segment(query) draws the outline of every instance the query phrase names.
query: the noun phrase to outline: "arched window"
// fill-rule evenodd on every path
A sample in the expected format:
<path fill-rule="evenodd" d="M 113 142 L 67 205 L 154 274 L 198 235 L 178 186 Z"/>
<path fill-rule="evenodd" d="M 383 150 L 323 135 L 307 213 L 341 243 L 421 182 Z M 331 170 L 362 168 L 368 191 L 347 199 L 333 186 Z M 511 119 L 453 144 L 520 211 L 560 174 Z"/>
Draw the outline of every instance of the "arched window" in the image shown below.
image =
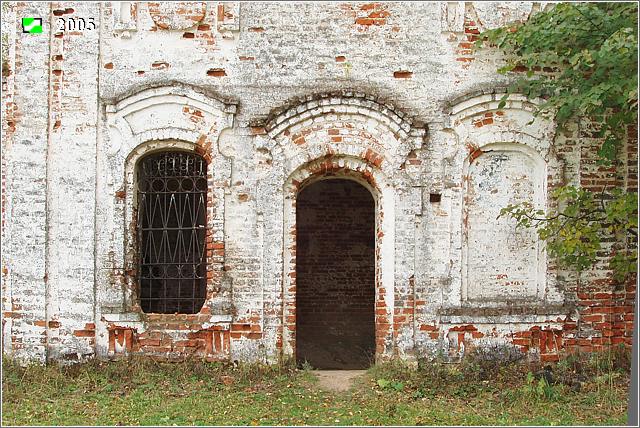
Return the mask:
<path fill-rule="evenodd" d="M 137 167 L 138 242 L 139 256 L 138 270 L 141 309 L 147 313 L 197 313 L 203 305 L 206 295 L 206 254 L 205 250 L 207 183 L 207 163 L 199 154 L 177 151 L 164 151 L 146 156 L 139 161 Z"/>

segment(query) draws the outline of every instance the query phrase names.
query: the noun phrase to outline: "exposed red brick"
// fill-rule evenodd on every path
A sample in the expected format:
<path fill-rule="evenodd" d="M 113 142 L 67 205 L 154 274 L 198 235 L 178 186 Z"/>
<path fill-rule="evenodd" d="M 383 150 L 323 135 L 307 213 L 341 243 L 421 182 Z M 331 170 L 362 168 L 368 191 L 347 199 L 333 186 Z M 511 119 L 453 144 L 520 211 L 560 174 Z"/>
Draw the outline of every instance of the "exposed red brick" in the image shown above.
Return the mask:
<path fill-rule="evenodd" d="M 162 61 L 157 61 L 153 63 L 152 64 L 152 68 L 162 70 L 160 69 L 165 69 L 170 68 L 170 64 L 166 62 Z"/>
<path fill-rule="evenodd" d="M 358 18 L 355 20 L 356 24 L 367 26 L 373 25 L 377 22 L 373 19 L 369 18 Z"/>
<path fill-rule="evenodd" d="M 368 15 L 369 18 L 385 18 L 391 15 L 390 14 L 388 11 L 380 10 L 382 11 L 377 11 L 373 12 Z"/>
<path fill-rule="evenodd" d="M 6 311 L 2 313 L 5 318 L 10 318 L 17 319 L 22 318 L 22 314 L 16 312 Z"/>
<path fill-rule="evenodd" d="M 218 68 L 208 69 L 207 74 L 208 76 L 217 77 L 222 77 L 227 75 L 224 69 Z"/>
<path fill-rule="evenodd" d="M 411 78 L 413 74 L 413 72 L 407 71 L 395 71 L 393 74 L 394 78 Z"/>
<path fill-rule="evenodd" d="M 540 360 L 543 362 L 555 362 L 559 361 L 560 358 L 558 354 L 545 354 L 547 355 L 542 355 L 540 356 Z"/>
<path fill-rule="evenodd" d="M 369 3 L 362 5 L 360 8 L 360 10 L 370 10 L 375 9 L 381 7 L 381 4 L 379 3 Z"/>

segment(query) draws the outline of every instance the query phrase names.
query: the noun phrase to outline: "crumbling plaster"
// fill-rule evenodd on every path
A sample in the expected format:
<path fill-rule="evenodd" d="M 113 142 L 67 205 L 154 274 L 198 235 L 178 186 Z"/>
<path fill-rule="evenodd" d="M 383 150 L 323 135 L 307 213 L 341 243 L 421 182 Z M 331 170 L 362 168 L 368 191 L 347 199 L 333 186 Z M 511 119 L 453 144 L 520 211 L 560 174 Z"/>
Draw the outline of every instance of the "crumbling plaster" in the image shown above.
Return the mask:
<path fill-rule="evenodd" d="M 172 358 L 194 357 L 271 362 L 292 357 L 295 349 L 295 203 L 298 190 L 315 181 L 337 176 L 357 181 L 372 192 L 376 206 L 376 357 L 413 359 L 440 353 L 458 359 L 469 346 L 516 345 L 529 354 L 556 358 L 562 346 L 539 347 L 540 336 L 574 338 L 571 328 L 579 316 L 575 295 L 539 243 L 510 231 L 514 224 L 502 218 L 500 225 L 505 234 L 468 235 L 467 217 L 491 231 L 497 207 L 489 195 L 473 200 L 477 164 L 500 154 L 513 173 L 523 164 L 528 172 L 521 178 L 492 176 L 493 184 L 506 192 L 518 180 L 524 180 L 524 198 L 550 208 L 549 190 L 560 184 L 579 184 L 580 152 L 555 148 L 576 136 L 557 133 L 553 122 L 533 115 L 536 101 L 515 95 L 499 107 L 508 78 L 495 72 L 503 60 L 496 50 L 473 51 L 470 46 L 481 30 L 524 19 L 541 8 L 539 3 L 515 2 L 490 5 L 478 2 L 384 3 L 333 3 L 145 2 L 97 3 L 66 2 L 47 4 L 23 3 L 12 6 L 13 29 L 2 23 L 9 40 L 9 75 L 3 78 L 3 252 L 3 350 L 22 359 L 76 361 L 94 356 L 113 357 L 135 353 Z M 135 163 L 145 154 L 164 149 L 195 151 L 208 159 L 207 234 L 207 300 L 201 313 L 193 315 L 143 314 L 137 302 L 135 220 Z M 100 19 L 96 32 L 50 33 L 47 41 L 19 34 L 17 15 L 48 16 L 92 16 Z M 532 259 L 522 293 L 514 283 L 501 295 L 499 279 L 482 280 L 517 261 Z M 513 254 L 482 266 L 481 257 L 495 257 L 496 237 L 508 236 Z"/>

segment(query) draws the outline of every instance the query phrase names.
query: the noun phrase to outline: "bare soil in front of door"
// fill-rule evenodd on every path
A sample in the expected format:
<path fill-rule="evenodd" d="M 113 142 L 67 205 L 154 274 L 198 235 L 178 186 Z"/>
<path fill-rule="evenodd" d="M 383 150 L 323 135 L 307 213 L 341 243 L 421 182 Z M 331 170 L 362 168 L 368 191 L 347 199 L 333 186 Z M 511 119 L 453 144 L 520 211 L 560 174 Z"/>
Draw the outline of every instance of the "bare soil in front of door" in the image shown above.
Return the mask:
<path fill-rule="evenodd" d="M 318 378 L 318 386 L 321 388 L 329 391 L 342 392 L 349 390 L 353 385 L 355 380 L 365 375 L 367 370 L 315 370 L 311 372 Z"/>

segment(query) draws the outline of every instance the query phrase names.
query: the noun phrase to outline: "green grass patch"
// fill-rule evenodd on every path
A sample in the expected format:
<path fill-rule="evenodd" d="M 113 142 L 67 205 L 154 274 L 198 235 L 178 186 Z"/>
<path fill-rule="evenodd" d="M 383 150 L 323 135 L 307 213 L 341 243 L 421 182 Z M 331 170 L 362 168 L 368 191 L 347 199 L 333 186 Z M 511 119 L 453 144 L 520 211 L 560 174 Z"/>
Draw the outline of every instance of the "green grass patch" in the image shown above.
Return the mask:
<path fill-rule="evenodd" d="M 553 367 L 554 383 L 548 384 L 540 374 L 540 367 L 519 363 L 506 364 L 470 358 L 459 364 L 447 364 L 437 361 L 421 362 L 417 368 L 396 362 L 375 366 L 346 393 L 336 393 L 320 389 L 312 372 L 288 366 L 239 365 L 199 362 L 166 363 L 137 358 L 108 362 L 95 362 L 63 367 L 54 365 L 21 367 L 11 360 L 3 358 L 3 406 L 2 423 L 6 425 L 605 425 L 621 425 L 626 423 L 629 370 L 600 361 L 567 360 Z"/>

